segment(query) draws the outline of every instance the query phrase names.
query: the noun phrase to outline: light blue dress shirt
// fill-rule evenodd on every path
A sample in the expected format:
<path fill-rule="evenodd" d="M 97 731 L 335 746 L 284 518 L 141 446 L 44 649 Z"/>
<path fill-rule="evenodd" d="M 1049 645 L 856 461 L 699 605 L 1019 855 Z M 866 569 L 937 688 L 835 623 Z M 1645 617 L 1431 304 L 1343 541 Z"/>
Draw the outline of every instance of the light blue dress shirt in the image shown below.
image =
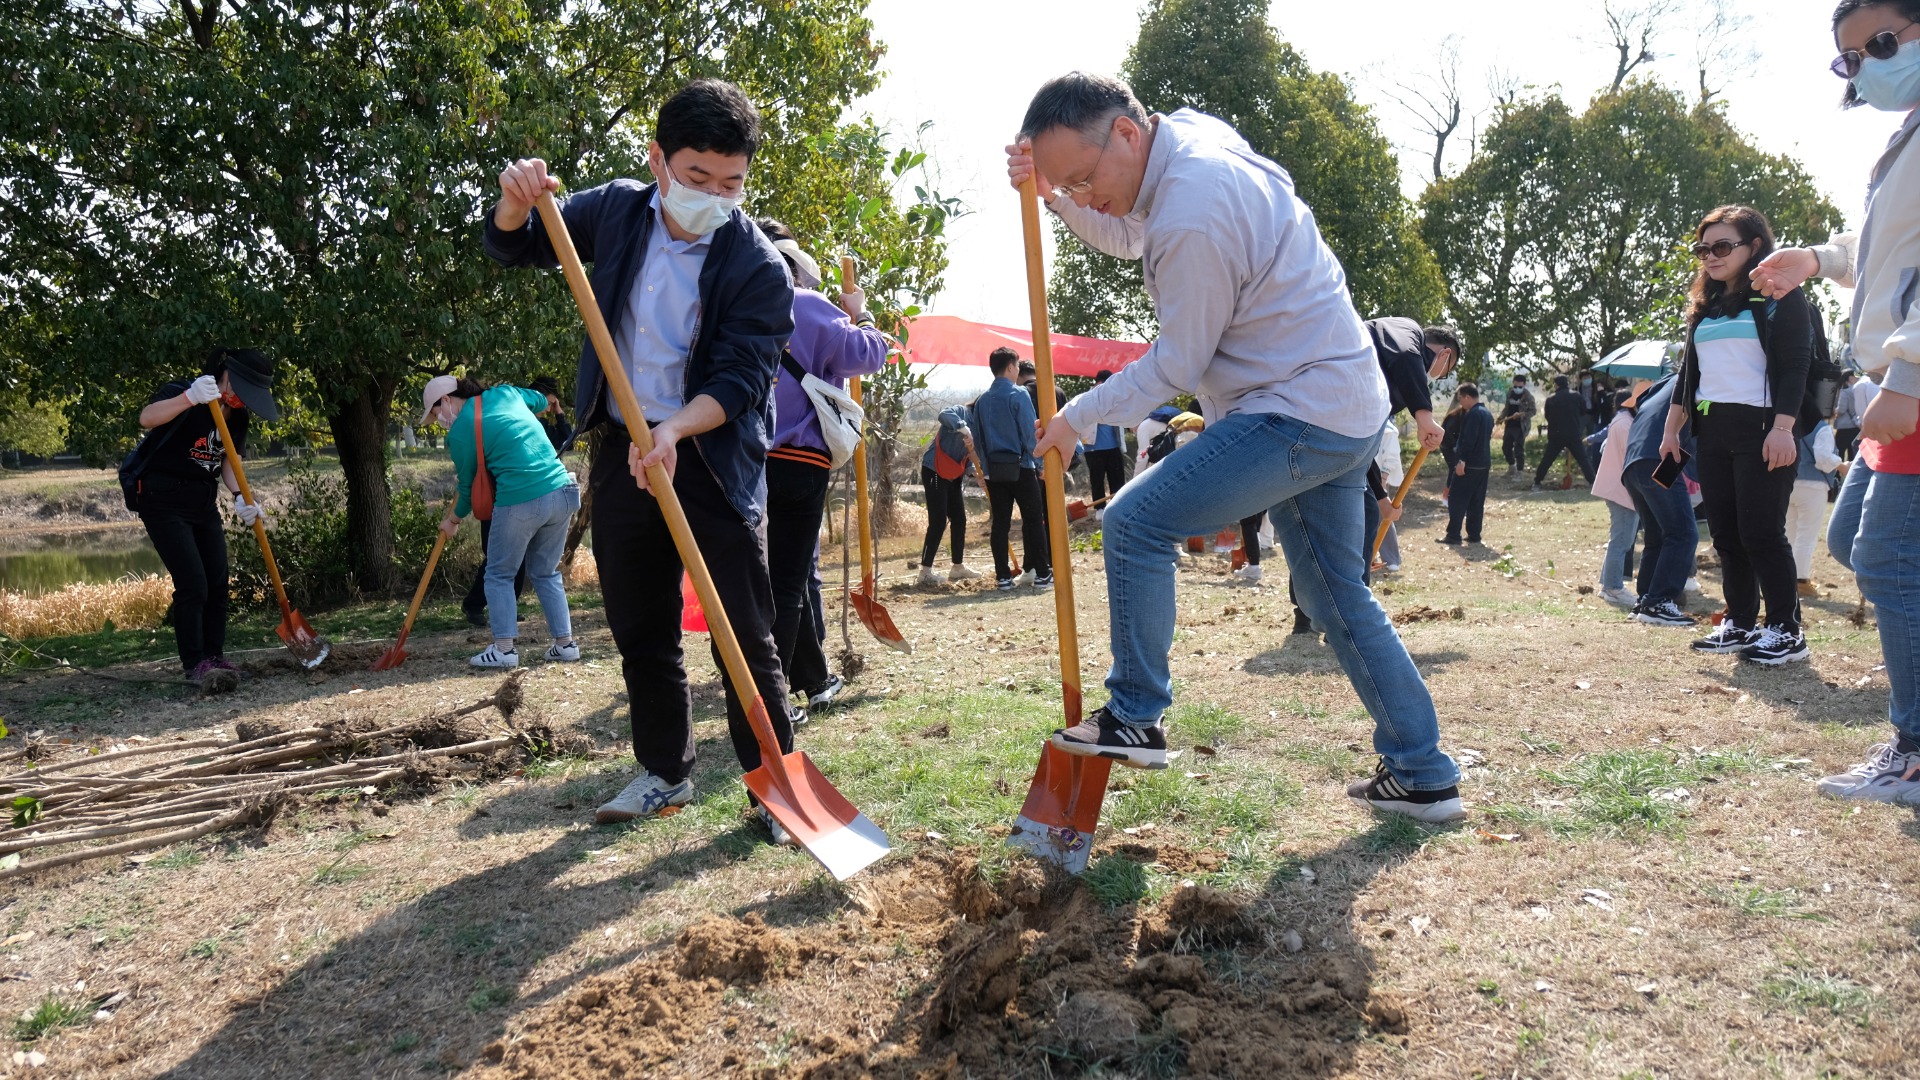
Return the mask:
<path fill-rule="evenodd" d="M 635 279 L 615 334 L 615 343 L 643 412 L 649 421 L 657 423 L 682 408 L 686 365 L 697 331 L 700 312 L 698 281 L 710 248 L 711 232 L 686 243 L 674 239 L 666 226 L 657 189 L 652 199 L 653 227 L 642 265 Z M 608 400 L 613 421 L 626 422 L 617 401 Z"/>

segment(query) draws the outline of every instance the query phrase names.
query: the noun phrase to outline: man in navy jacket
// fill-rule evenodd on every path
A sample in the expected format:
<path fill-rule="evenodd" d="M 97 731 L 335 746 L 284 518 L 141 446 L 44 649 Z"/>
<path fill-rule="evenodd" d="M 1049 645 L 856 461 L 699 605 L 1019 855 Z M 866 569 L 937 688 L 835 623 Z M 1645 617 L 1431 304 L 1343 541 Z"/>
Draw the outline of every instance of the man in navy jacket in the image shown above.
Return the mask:
<path fill-rule="evenodd" d="M 581 258 L 593 264 L 593 288 L 656 444 L 644 462 L 633 445 L 589 340 L 582 346 L 575 407 L 581 433 L 612 420 L 590 469 L 595 549 L 609 626 L 622 657 L 639 776 L 596 814 L 599 823 L 631 820 L 691 801 L 694 760 L 690 693 L 680 645 L 682 563 L 643 473 L 654 462 L 667 469 L 784 751 L 793 744 L 786 687 L 772 632 L 774 612 L 765 544 L 765 465 L 772 427 L 771 390 L 781 351 L 792 331 L 792 286 L 781 256 L 738 207 L 761 134 L 757 110 L 736 86 L 705 78 L 678 91 L 661 109 L 648 161 L 656 184 L 621 179 L 574 194 L 560 208 Z M 517 161 L 501 175 L 502 200 L 485 216 L 485 250 L 502 265 L 554 268 L 557 256 L 533 209 L 540 194 L 560 187 L 539 159 Z M 761 757 L 736 687 L 725 679 L 731 739 L 743 768 L 758 768 Z"/>
<path fill-rule="evenodd" d="M 1037 588 L 1049 588 L 1052 580 L 1043 495 L 1038 464 L 1034 456 L 1036 414 L 1032 397 L 1011 380 L 1020 362 L 1015 351 L 1002 346 L 989 355 L 989 367 L 995 381 L 974 403 L 972 425 L 976 447 L 985 464 L 991 515 L 990 543 L 996 567 L 998 589 L 1013 589 L 1016 582 L 1009 559 L 1012 513 L 1017 503 L 1022 519 L 1024 556 Z"/>
<path fill-rule="evenodd" d="M 1484 509 L 1491 464 L 1490 445 L 1494 424 L 1493 416 L 1480 401 L 1480 391 L 1476 384 L 1467 381 L 1458 387 L 1457 395 L 1466 408 L 1457 419 L 1453 438 L 1443 445 L 1443 454 L 1452 474 L 1448 492 L 1449 522 L 1447 532 L 1440 542 L 1455 545 L 1464 542 L 1481 544 Z"/>

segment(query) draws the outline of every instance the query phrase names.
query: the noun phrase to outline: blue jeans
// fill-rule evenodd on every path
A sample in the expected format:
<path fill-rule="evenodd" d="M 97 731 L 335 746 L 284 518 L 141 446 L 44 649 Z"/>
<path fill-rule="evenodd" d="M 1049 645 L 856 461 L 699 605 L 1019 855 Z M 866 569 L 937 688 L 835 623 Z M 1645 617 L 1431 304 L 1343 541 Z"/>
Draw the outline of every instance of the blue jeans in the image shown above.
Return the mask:
<path fill-rule="evenodd" d="M 1174 638 L 1176 547 L 1188 536 L 1208 534 L 1266 509 L 1293 577 L 1299 603 L 1326 638 L 1375 723 L 1374 745 L 1395 777 L 1412 790 L 1440 790 L 1458 782 L 1458 769 L 1438 747 L 1438 722 L 1431 695 L 1386 614 L 1365 584 L 1367 469 L 1380 437 L 1347 438 L 1278 414 L 1235 414 L 1211 424 L 1197 439 L 1136 476 L 1110 502 L 1103 524 L 1104 561 L 1108 577 L 1112 666 L 1106 680 L 1111 715 L 1124 722 L 1143 726 L 1156 722 L 1172 701 L 1169 660 Z"/>
<path fill-rule="evenodd" d="M 1639 516 L 1636 511 L 1604 499 L 1610 511 L 1610 537 L 1600 574 L 1602 588 L 1609 591 L 1623 588 L 1639 526 Z"/>
<path fill-rule="evenodd" d="M 1849 466 L 1847 475 L 1834 505 L 1828 525 L 1827 541 L 1830 554 L 1844 568 L 1851 572 L 1854 568 L 1852 553 L 1860 527 L 1864 499 L 1874 474 L 1863 456 L 1856 456 Z"/>
<path fill-rule="evenodd" d="M 1643 460 L 1628 465 L 1623 473 L 1623 480 L 1636 506 L 1644 540 L 1637 590 L 1640 600 L 1653 602 L 1671 601 L 1679 605 L 1687 578 L 1693 574 L 1698 546 L 1698 529 L 1690 499 L 1681 483 L 1666 489 L 1653 482 L 1651 476 L 1657 461 Z"/>
<path fill-rule="evenodd" d="M 527 502 L 496 507 L 491 523 L 485 581 L 490 629 L 497 640 L 511 640 L 517 636 L 517 607 L 514 594 L 514 578 L 524 562 L 527 580 L 538 597 L 552 635 L 557 638 L 571 637 L 570 616 L 559 567 L 570 517 L 581 505 L 578 485 L 570 483 Z"/>
<path fill-rule="evenodd" d="M 1858 532 L 1851 546 L 1852 563 L 1863 595 L 1875 606 L 1882 649 L 1890 686 L 1889 717 L 1895 728 L 1909 740 L 1920 741 L 1920 686 L 1915 679 L 1920 670 L 1920 578 L 1920 475 L 1877 473 L 1865 485 Z M 1846 487 L 1853 487 L 1854 476 L 1850 474 Z"/>

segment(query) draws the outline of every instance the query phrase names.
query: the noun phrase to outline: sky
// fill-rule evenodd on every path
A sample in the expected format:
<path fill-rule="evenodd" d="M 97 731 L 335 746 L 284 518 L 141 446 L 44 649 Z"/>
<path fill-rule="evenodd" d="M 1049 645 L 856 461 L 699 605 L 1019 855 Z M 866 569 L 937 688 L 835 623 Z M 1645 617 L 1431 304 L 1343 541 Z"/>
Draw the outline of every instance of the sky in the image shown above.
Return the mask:
<path fill-rule="evenodd" d="M 1075 68 L 1116 75 L 1138 29 L 1136 0 L 1086 0 L 1073 4 L 972 0 L 957 4 L 931 4 L 921 0 L 872 0 L 868 13 L 887 51 L 881 88 L 853 104 L 906 138 L 923 121 L 933 121 L 924 143 L 939 191 L 962 199 L 974 212 L 949 226 L 949 271 L 930 311 L 995 324 L 1025 327 L 1027 307 L 1018 200 L 1006 181 L 1004 149 L 1039 84 Z M 1395 82 L 1412 82 L 1434 69 L 1433 52 L 1450 36 L 1459 44 L 1462 91 L 1481 128 L 1490 122 L 1488 72 L 1496 68 L 1539 90 L 1557 86 L 1570 103 L 1582 103 L 1611 83 L 1616 57 L 1606 40 L 1600 0 L 1483 0 L 1479 3 L 1377 0 L 1358 8 L 1283 0 L 1270 7 L 1269 21 L 1316 69 L 1340 72 L 1401 150 L 1404 188 L 1415 197 L 1430 177 L 1432 145 L 1395 100 Z M 1844 84 L 1826 69 L 1835 52 L 1828 26 L 1832 0 L 1764 0 L 1738 6 L 1753 22 L 1738 38 L 1755 55 L 1727 73 L 1723 93 L 1732 120 L 1759 148 L 1795 157 L 1856 226 L 1868 171 L 1900 118 L 1865 108 L 1842 112 L 1836 105 Z M 1697 82 L 1693 57 L 1698 36 L 1685 21 L 1656 49 L 1663 54 L 1651 74 L 1691 93 Z M 1448 147 L 1449 172 L 1465 162 L 1471 119 Z M 1676 236 L 1694 223 L 1675 222 Z"/>

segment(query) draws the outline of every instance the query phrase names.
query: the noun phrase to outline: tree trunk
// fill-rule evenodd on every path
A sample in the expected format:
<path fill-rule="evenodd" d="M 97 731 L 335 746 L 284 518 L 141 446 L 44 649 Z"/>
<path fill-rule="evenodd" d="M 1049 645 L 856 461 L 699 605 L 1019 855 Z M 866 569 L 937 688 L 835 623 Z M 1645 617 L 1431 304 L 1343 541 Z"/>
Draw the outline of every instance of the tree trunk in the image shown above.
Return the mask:
<path fill-rule="evenodd" d="M 894 438 L 884 436 L 870 440 L 869 471 L 872 504 L 870 508 L 872 533 L 877 537 L 893 536 L 898 530 L 894 480 L 892 468 L 896 448 Z"/>
<path fill-rule="evenodd" d="M 571 573 L 578 548 L 591 525 L 592 509 L 592 487 L 583 481 L 581 488 L 581 504 L 570 525 L 565 542 L 561 566 L 563 573 Z M 586 462 L 582 469 L 583 474 L 590 471 L 591 463 L 598 454 L 605 426 L 595 429 L 580 439 L 579 446 L 584 450 Z"/>
<path fill-rule="evenodd" d="M 392 588 L 394 576 L 394 547 L 390 509 L 391 495 L 386 468 L 386 426 L 393 384 L 386 381 L 369 382 L 362 394 L 329 417 L 329 424 L 340 458 L 347 499 L 347 537 L 359 589 L 366 594 L 383 594 Z"/>

